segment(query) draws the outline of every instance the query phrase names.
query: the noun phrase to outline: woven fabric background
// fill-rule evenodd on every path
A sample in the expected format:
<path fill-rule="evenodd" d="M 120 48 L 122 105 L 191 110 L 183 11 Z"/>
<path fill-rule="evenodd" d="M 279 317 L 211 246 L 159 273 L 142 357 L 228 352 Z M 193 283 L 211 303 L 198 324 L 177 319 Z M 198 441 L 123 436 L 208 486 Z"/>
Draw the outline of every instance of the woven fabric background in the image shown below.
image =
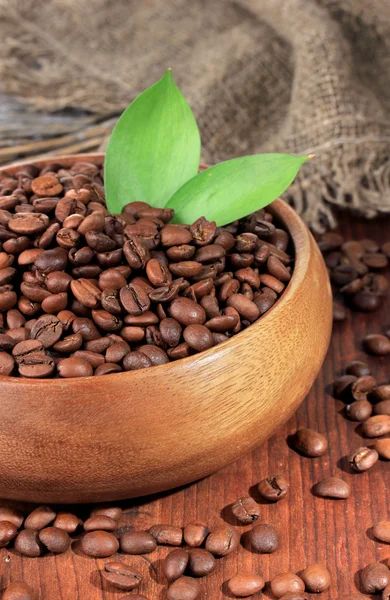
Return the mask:
<path fill-rule="evenodd" d="M 3 93 L 10 94 L 39 112 L 36 117 L 42 121 L 42 134 L 50 139 L 39 151 L 61 150 L 60 143 L 53 142 L 53 129 L 46 127 L 42 115 L 69 108 L 84 111 L 83 118 L 66 116 L 70 131 L 83 130 L 89 144 L 102 146 L 117 116 L 139 92 L 162 76 L 167 66 L 172 67 L 175 79 L 193 108 L 201 129 L 204 160 L 211 163 L 249 153 L 272 151 L 316 154 L 316 158 L 305 164 L 286 196 L 316 231 L 334 225 L 331 205 L 345 206 L 370 217 L 390 209 L 390 0 L 175 0 L 87 0 L 0 0 L 0 83 Z"/>

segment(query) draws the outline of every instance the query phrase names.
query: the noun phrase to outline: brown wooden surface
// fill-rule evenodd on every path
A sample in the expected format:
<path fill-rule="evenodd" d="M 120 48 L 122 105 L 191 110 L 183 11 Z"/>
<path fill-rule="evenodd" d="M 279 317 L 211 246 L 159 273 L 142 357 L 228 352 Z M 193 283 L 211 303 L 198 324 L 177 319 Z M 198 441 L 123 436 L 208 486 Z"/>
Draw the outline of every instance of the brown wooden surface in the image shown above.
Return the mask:
<path fill-rule="evenodd" d="M 247 570 L 261 571 L 267 580 L 281 571 L 298 571 L 311 562 L 320 561 L 326 563 L 332 575 L 332 584 L 329 592 L 316 597 L 322 600 L 334 600 L 357 591 L 355 585 L 357 571 L 370 562 L 390 557 L 390 546 L 373 540 L 369 530 L 375 522 L 390 517 L 390 463 L 380 461 L 370 472 L 354 475 L 344 472 L 340 459 L 361 444 L 362 439 L 356 431 L 357 424 L 347 421 L 340 413 L 344 404 L 333 399 L 329 393 L 329 385 L 350 359 L 367 356 L 361 351 L 361 339 L 367 332 L 380 332 L 390 321 L 389 301 L 375 314 L 349 313 L 346 322 L 336 324 L 330 348 L 323 368 L 307 398 L 294 417 L 266 444 L 210 477 L 179 490 L 150 499 L 122 502 L 126 510 L 120 525 L 141 529 L 160 522 L 182 525 L 192 519 L 204 519 L 212 528 L 228 515 L 228 511 L 220 511 L 239 496 L 247 494 L 251 486 L 265 476 L 277 473 L 283 474 L 290 482 L 289 497 L 276 505 L 263 504 L 259 521 L 273 524 L 281 536 L 281 549 L 271 556 L 253 554 L 242 546 L 237 553 L 219 561 L 215 574 L 201 581 L 204 587 L 203 599 L 216 600 L 225 598 L 223 583 L 238 571 Z M 34 587 L 40 600 L 118 600 L 125 594 L 106 588 L 102 591 L 98 571 L 109 559 L 95 560 L 82 556 L 75 542 L 74 550 L 56 558 L 50 555 L 38 559 L 22 558 L 12 550 L 4 549 L 0 552 L 0 570 L 2 587 L 11 580 L 23 579 Z M 151 600 L 165 598 L 165 585 L 161 570 L 161 559 L 168 553 L 168 548 L 160 548 L 153 554 L 143 558 L 118 555 L 119 560 L 138 566 L 147 577 L 140 590 Z M 301 457 L 288 447 L 285 438 L 299 426 L 310 426 L 326 434 L 330 443 L 329 451 L 323 458 L 311 459 Z M 313 498 L 310 487 L 321 478 L 330 475 L 341 475 L 352 485 L 352 495 L 348 501 L 335 501 Z M 382 242 L 389 236 L 389 221 L 364 222 L 343 218 L 341 231 L 348 236 L 372 237 Z M 379 382 L 389 382 L 390 357 L 368 360 Z M 266 597 L 273 597 L 265 590 Z"/>

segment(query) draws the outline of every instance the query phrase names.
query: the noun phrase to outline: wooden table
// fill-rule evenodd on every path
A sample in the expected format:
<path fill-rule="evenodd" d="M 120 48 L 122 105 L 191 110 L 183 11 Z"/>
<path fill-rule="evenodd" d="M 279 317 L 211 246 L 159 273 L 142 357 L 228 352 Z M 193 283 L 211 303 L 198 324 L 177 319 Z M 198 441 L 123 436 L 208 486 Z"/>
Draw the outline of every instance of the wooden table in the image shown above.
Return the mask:
<path fill-rule="evenodd" d="M 288 498 L 275 505 L 262 504 L 259 522 L 269 523 L 275 526 L 281 537 L 281 549 L 273 555 L 257 555 L 244 546 L 232 555 L 220 560 L 214 574 L 201 581 L 204 588 L 203 600 L 218 600 L 229 596 L 225 592 L 225 582 L 239 571 L 260 571 L 266 580 L 283 571 L 298 571 L 313 562 L 324 562 L 332 575 L 331 589 L 317 598 L 334 600 L 357 591 L 356 587 L 358 571 L 368 563 L 390 557 L 390 546 L 374 541 L 371 532 L 373 523 L 390 517 L 390 463 L 378 462 L 369 472 L 355 475 L 345 471 L 343 457 L 361 445 L 362 440 L 356 424 L 345 419 L 342 413 L 343 403 L 332 398 L 330 384 L 351 359 L 368 357 L 361 350 L 361 340 L 368 332 L 381 332 L 390 322 L 389 301 L 375 314 L 349 313 L 346 322 L 336 324 L 331 343 L 323 368 L 307 398 L 293 418 L 266 444 L 210 477 L 181 489 L 155 497 L 121 503 L 126 510 L 120 523 L 122 530 L 129 528 L 144 529 L 155 523 L 170 523 L 180 525 L 195 519 L 205 520 L 211 529 L 225 520 L 230 522 L 229 511 L 224 509 L 239 496 L 247 495 L 252 485 L 268 475 L 283 474 L 291 483 Z M 125 593 L 102 587 L 98 570 L 110 559 L 96 560 L 83 556 L 76 541 L 72 550 L 61 556 L 48 555 L 38 559 L 23 558 L 11 549 L 0 550 L 0 564 L 1 588 L 12 580 L 24 579 L 37 591 L 39 600 L 119 600 Z M 164 599 L 166 588 L 162 571 L 162 559 L 170 549 L 161 547 L 154 554 L 144 557 L 119 556 L 121 560 L 140 569 L 145 576 L 145 582 L 139 590 L 151 600 Z M 308 426 L 325 434 L 329 441 L 329 452 L 320 459 L 303 458 L 287 447 L 286 438 L 300 426 Z M 342 217 L 341 232 L 348 238 L 371 237 L 382 243 L 389 238 L 389 219 L 369 222 Z M 352 495 L 348 500 L 335 501 L 316 498 L 311 493 L 312 484 L 329 475 L 341 476 L 352 485 Z M 381 383 L 388 382 L 390 375 L 390 357 L 378 359 L 368 358 L 373 373 Z M 265 590 L 265 597 L 272 598 L 271 593 Z M 249 528 L 239 527 L 242 532 Z"/>

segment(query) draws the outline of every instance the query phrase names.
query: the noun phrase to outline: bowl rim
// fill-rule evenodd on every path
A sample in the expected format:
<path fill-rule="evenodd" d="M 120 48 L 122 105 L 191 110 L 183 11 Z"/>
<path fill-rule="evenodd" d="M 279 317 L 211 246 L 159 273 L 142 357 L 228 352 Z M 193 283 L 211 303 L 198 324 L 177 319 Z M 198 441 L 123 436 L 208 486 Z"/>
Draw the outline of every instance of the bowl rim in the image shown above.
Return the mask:
<path fill-rule="evenodd" d="M 176 364 L 183 367 L 201 358 L 205 360 L 210 359 L 216 351 L 234 349 L 234 343 L 238 337 L 241 341 L 249 330 L 253 333 L 257 329 L 268 319 L 275 317 L 275 313 L 280 312 L 299 288 L 307 273 L 311 256 L 310 250 L 312 237 L 307 226 L 293 208 L 279 197 L 267 207 L 271 212 L 275 213 L 289 231 L 294 246 L 295 254 L 294 267 L 291 278 L 282 294 L 270 309 L 247 328 L 218 345 L 191 356 L 160 365 L 152 366 L 153 373 L 163 375 L 163 370 L 174 369 Z M 85 377 L 48 379 L 42 378 L 23 378 L 11 376 L 0 376 L 0 384 L 4 384 L 16 386 L 24 386 L 28 385 L 37 386 L 44 384 L 62 388 L 67 384 L 76 384 L 89 385 L 97 380 L 96 375 Z M 63 155 L 43 157 L 36 160 L 24 160 L 0 167 L 0 174 L 26 164 L 43 165 L 50 163 L 66 161 L 84 162 L 97 162 L 104 159 L 104 153 L 94 153 Z M 106 374 L 102 377 L 108 385 L 121 377 L 136 376 L 137 371 L 124 371 L 117 373 Z M 200 169 L 206 169 L 207 165 L 200 163 Z"/>

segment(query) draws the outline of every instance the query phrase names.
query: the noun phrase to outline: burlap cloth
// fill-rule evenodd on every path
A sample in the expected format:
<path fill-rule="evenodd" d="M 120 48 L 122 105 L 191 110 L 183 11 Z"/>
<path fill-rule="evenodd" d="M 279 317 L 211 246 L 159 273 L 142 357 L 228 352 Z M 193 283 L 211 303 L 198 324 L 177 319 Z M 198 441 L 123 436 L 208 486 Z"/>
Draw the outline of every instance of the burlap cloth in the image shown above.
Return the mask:
<path fill-rule="evenodd" d="M 4 90 L 43 112 L 75 107 L 110 117 L 119 113 L 139 92 L 162 76 L 166 67 L 172 67 L 175 78 L 196 113 L 203 140 L 203 159 L 210 163 L 249 153 L 276 151 L 296 153 L 316 153 L 316 158 L 305 165 L 287 197 L 316 231 L 335 224 L 330 205 L 348 207 L 369 217 L 390 209 L 390 0 L 135 0 L 0 0 L 0 81 Z"/>

